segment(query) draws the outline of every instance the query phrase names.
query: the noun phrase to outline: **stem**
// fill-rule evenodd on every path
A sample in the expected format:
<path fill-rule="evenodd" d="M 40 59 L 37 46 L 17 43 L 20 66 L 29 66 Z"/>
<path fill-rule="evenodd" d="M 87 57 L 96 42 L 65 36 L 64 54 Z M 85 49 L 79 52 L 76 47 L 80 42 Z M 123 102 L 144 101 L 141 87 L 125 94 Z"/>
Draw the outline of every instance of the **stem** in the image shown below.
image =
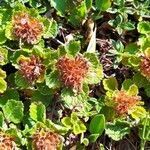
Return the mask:
<path fill-rule="evenodd" d="M 144 149 L 146 141 L 145 140 L 141 140 L 140 146 L 140 150 L 146 150 Z"/>

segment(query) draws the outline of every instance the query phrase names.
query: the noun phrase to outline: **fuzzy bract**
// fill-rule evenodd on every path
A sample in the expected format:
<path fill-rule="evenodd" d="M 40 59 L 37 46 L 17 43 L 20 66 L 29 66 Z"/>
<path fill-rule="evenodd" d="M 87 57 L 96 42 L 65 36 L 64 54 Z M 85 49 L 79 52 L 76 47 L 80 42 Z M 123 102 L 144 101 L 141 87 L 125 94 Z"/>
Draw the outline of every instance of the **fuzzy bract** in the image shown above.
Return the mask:
<path fill-rule="evenodd" d="M 18 13 L 14 15 L 12 20 L 14 21 L 12 21 L 13 27 L 13 32 L 14 36 L 18 39 L 20 39 L 24 42 L 28 43 L 29 44 L 33 44 L 37 43 L 38 39 L 42 36 L 43 30 L 43 23 L 41 22 L 37 19 L 32 17 L 32 16 L 25 12 L 20 12 L 22 13 Z"/>
<path fill-rule="evenodd" d="M 38 57 L 34 55 L 33 54 L 30 58 L 22 59 L 19 60 L 19 66 L 20 64 L 19 72 L 26 78 L 29 83 L 33 83 L 35 81 L 44 73 L 45 69 L 44 65 L 42 64 L 42 60 Z"/>
<path fill-rule="evenodd" d="M 65 86 L 76 90 L 79 91 L 81 90 L 84 79 L 86 76 L 89 70 L 89 65 L 87 60 L 80 55 L 77 55 L 74 59 L 66 57 L 66 56 L 61 57 L 58 61 L 56 65 L 56 66 L 58 70 L 60 75 L 60 79 Z"/>
<path fill-rule="evenodd" d="M 61 142 L 61 140 L 58 134 L 53 132 L 41 130 L 39 131 L 38 131 L 33 135 L 32 140 L 32 145 L 35 150 L 57 150 Z"/>

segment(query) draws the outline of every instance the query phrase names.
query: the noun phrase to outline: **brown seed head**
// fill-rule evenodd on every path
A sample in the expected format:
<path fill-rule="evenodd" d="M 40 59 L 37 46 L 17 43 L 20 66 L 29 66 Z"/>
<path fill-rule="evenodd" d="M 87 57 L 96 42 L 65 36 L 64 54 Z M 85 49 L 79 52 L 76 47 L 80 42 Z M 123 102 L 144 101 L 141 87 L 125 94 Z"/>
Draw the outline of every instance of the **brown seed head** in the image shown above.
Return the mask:
<path fill-rule="evenodd" d="M 34 135 L 33 136 L 32 140 L 33 138 L 32 144 L 35 150 L 57 150 L 59 145 L 60 145 L 61 141 L 61 140 L 58 134 L 53 132 L 47 132 L 42 130 L 40 131 L 39 131 Z"/>
<path fill-rule="evenodd" d="M 145 56 L 143 56 L 141 60 L 140 66 L 140 70 L 143 76 L 144 76 L 150 79 L 150 58 Z"/>
<path fill-rule="evenodd" d="M 16 14 L 13 18 L 13 33 L 16 37 L 17 38 L 23 40 L 23 41 L 29 43 L 27 44 L 32 44 L 36 43 L 39 37 L 41 37 L 41 35 L 43 31 L 43 24 L 41 22 L 34 18 L 29 15 L 30 14 L 24 13 L 20 13 Z"/>
<path fill-rule="evenodd" d="M 65 86 L 68 87 L 72 88 L 78 91 L 80 91 L 82 87 L 82 83 L 87 74 L 89 69 L 89 65 L 87 60 L 85 59 L 80 55 L 79 55 L 75 57 L 75 59 L 68 58 L 65 56 L 60 58 L 57 63 L 56 66 L 59 72 L 61 81 L 62 81 Z"/>
<path fill-rule="evenodd" d="M 43 66 L 41 59 L 40 58 L 33 55 L 28 59 L 24 60 L 25 59 L 21 59 L 19 62 L 20 68 L 20 70 L 19 70 L 22 75 L 31 83 L 38 79 L 44 72 L 45 70 L 44 64 Z"/>
<path fill-rule="evenodd" d="M 18 149 L 15 142 L 14 143 L 14 139 L 8 135 L 4 134 L 5 133 L 0 132 L 0 150 L 18 150 Z"/>
<path fill-rule="evenodd" d="M 128 95 L 125 91 L 119 91 L 114 99 L 116 104 L 116 105 L 115 109 L 118 115 L 126 115 L 128 112 L 130 110 L 139 103 L 140 97 L 138 96 L 132 96 Z"/>

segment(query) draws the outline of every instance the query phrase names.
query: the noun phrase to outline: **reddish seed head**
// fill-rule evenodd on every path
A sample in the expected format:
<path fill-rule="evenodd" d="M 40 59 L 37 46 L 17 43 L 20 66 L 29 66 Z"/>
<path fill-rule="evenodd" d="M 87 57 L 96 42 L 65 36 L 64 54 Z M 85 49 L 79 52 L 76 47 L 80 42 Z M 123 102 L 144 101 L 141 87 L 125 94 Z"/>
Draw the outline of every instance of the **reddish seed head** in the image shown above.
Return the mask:
<path fill-rule="evenodd" d="M 78 91 L 81 90 L 83 81 L 88 72 L 89 68 L 89 65 L 87 60 L 85 59 L 80 55 L 79 55 L 75 57 L 75 59 L 68 58 L 65 56 L 60 58 L 57 63 L 56 66 L 59 72 L 61 81 L 62 81 L 65 86 L 68 87 L 72 88 Z"/>
<path fill-rule="evenodd" d="M 143 56 L 141 60 L 140 66 L 140 70 L 143 75 L 144 76 L 150 79 L 150 58 L 145 56 Z"/>
<path fill-rule="evenodd" d="M 116 104 L 116 105 L 115 109 L 118 115 L 126 115 L 128 112 L 130 110 L 139 103 L 140 97 L 138 96 L 134 96 L 126 95 L 128 94 L 124 91 L 119 91 L 114 99 Z"/>
<path fill-rule="evenodd" d="M 21 74 L 31 83 L 38 79 L 44 72 L 45 70 L 44 64 L 43 66 L 41 59 L 40 58 L 33 55 L 28 59 L 21 59 L 19 62 L 20 66 L 20 70 L 19 68 Z"/>
<path fill-rule="evenodd" d="M 60 145 L 61 141 L 61 140 L 58 134 L 51 132 L 47 132 L 42 130 L 42 131 L 39 132 L 39 131 L 34 135 L 33 136 L 32 140 L 33 139 L 32 143 L 35 150 L 57 150 L 59 145 Z"/>
<path fill-rule="evenodd" d="M 41 37 L 41 35 L 43 31 L 43 24 L 36 19 L 30 16 L 28 15 L 30 14 L 24 13 L 19 13 L 15 15 L 13 19 L 13 32 L 15 36 L 19 39 L 24 40 L 22 41 L 29 43 L 27 44 L 32 44 L 36 43 L 39 37 Z"/>
<path fill-rule="evenodd" d="M 13 138 L 8 135 L 5 134 L 0 132 L 0 150 L 17 150 L 17 148 L 16 143 L 15 143 Z"/>

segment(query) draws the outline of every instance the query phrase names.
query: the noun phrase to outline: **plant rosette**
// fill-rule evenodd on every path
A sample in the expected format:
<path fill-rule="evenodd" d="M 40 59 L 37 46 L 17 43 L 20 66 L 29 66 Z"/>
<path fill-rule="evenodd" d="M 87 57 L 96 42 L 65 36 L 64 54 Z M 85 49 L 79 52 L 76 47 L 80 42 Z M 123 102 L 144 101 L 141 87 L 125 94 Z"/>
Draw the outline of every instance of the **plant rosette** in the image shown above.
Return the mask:
<path fill-rule="evenodd" d="M 141 69 L 139 69 L 142 75 L 148 79 L 150 82 L 150 47 L 148 47 L 144 52 L 143 56 L 141 56 L 141 61 L 139 67 Z"/>
<path fill-rule="evenodd" d="M 35 84 L 36 83 L 40 83 L 44 81 L 45 72 L 46 70 L 45 66 L 43 62 L 43 58 L 42 58 L 37 55 L 32 54 L 27 56 L 21 55 L 17 58 L 17 63 L 19 63 L 15 66 L 18 70 L 15 74 L 15 82 L 19 87 L 26 88 L 29 86 L 31 86 Z"/>
<path fill-rule="evenodd" d="M 63 138 L 59 133 L 48 127 L 42 123 L 38 122 L 39 123 L 36 123 L 34 127 L 30 129 L 26 129 L 26 133 L 28 140 L 27 146 L 28 150 L 34 150 L 45 149 L 58 150 L 62 150 L 63 144 L 64 139 Z"/>
<path fill-rule="evenodd" d="M 17 4 L 13 9 L 11 19 L 7 24 L 5 28 L 5 33 L 6 37 L 10 40 L 16 40 L 22 43 L 31 45 L 36 44 L 40 41 L 42 37 L 45 38 L 54 37 L 57 33 L 57 25 L 55 21 L 51 19 L 51 20 L 48 19 L 39 15 L 38 10 L 32 8 L 32 9 L 27 8 L 20 4 Z"/>
<path fill-rule="evenodd" d="M 146 116 L 147 113 L 143 106 L 142 108 L 143 103 L 140 96 L 138 96 L 138 87 L 130 82 L 129 81 L 131 80 L 126 80 L 123 82 L 121 90 L 118 90 L 118 84 L 116 78 L 112 77 L 103 80 L 104 89 L 107 90 L 105 98 L 105 102 L 106 106 L 107 106 L 113 109 L 114 112 L 116 117 L 123 118 L 130 116 L 134 119 L 138 121 Z"/>
<path fill-rule="evenodd" d="M 11 149 L 17 150 L 21 150 L 19 147 L 19 145 L 23 144 L 23 140 L 24 140 L 22 137 L 21 132 L 17 129 L 9 128 L 11 129 L 8 129 L 4 131 L 0 129 L 0 147 L 2 150 Z"/>
<path fill-rule="evenodd" d="M 70 106 L 77 105 L 81 102 L 78 101 L 86 100 L 89 92 L 88 89 L 88 85 L 91 84 L 98 84 L 101 80 L 103 77 L 103 71 L 102 66 L 99 62 L 97 55 L 94 53 L 90 53 L 86 52 L 83 54 L 79 53 L 80 49 L 81 49 L 80 44 L 78 41 L 71 41 L 71 42 L 63 47 L 59 47 L 59 48 L 55 57 L 53 61 L 52 59 L 53 64 L 52 71 L 51 73 L 46 75 L 46 85 L 50 88 L 54 89 L 63 88 L 61 95 L 62 99 L 66 101 Z"/>

